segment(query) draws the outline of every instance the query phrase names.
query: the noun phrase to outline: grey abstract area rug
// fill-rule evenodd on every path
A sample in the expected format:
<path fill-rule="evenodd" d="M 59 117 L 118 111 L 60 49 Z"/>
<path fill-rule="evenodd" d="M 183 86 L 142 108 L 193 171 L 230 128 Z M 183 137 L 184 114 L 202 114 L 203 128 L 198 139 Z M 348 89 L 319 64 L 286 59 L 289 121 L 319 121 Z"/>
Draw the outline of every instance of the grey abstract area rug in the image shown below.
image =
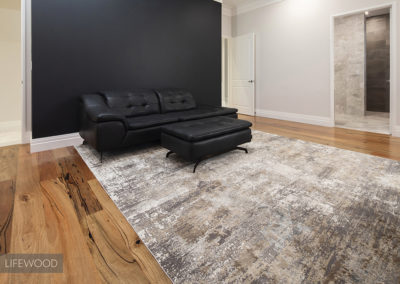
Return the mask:
<path fill-rule="evenodd" d="M 87 145 L 76 147 L 80 154 L 118 207 L 167 273 L 175 283 L 348 283 L 400 283 L 400 162 L 335 148 L 255 131 L 253 141 L 245 146 L 250 150 L 248 156 L 241 151 L 234 151 L 215 157 L 199 165 L 196 174 L 192 173 L 193 164 L 186 162 L 175 155 L 165 158 L 166 150 L 156 145 L 138 148 L 122 152 L 107 153 L 102 164 L 99 163 L 99 155 Z"/>

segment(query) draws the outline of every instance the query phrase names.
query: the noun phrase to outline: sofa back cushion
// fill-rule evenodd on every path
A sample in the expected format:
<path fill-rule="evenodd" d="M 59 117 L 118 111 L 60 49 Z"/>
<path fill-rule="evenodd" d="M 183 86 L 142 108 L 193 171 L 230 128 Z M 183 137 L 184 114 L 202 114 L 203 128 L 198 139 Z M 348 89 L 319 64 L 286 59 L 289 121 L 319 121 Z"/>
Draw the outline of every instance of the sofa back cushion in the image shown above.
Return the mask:
<path fill-rule="evenodd" d="M 136 90 L 132 91 L 123 92 L 113 91 L 106 91 L 100 92 L 104 98 L 107 105 L 112 109 L 128 117 L 132 117 L 153 114 L 160 113 L 160 107 L 158 98 L 155 92 L 151 90 Z"/>
<path fill-rule="evenodd" d="M 191 93 L 185 90 L 179 89 L 162 89 L 160 90 L 156 90 L 160 101 L 161 111 L 163 113 L 173 112 L 178 111 L 188 110 L 196 108 L 196 103 Z"/>

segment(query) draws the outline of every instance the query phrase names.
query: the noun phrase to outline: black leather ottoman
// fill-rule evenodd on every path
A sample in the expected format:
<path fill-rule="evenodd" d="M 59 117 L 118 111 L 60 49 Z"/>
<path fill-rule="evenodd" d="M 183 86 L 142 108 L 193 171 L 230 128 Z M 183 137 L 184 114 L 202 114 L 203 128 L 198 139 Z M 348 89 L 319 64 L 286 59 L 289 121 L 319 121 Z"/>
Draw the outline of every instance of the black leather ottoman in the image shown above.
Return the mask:
<path fill-rule="evenodd" d="M 167 157 L 172 153 L 175 153 L 190 161 L 196 162 L 193 172 L 195 172 L 196 168 L 201 161 L 211 156 L 237 149 L 245 151 L 247 154 L 247 149 L 237 146 L 251 141 L 252 137 L 251 128 L 252 124 L 247 121 L 222 116 L 190 121 L 171 124 L 162 127 L 161 140 L 161 145 L 169 150 Z"/>

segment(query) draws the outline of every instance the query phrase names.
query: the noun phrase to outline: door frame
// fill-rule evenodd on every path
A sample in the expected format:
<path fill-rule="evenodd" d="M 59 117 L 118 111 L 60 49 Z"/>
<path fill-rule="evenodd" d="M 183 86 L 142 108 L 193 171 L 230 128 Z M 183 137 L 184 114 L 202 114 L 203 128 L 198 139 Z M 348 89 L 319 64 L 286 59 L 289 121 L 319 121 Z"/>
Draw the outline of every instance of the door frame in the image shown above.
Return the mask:
<path fill-rule="evenodd" d="M 222 35 L 221 39 L 221 43 L 225 42 L 226 46 L 222 51 L 222 58 L 221 62 L 222 64 L 221 73 L 222 77 L 221 83 L 224 79 L 225 80 L 221 86 L 221 104 L 223 101 L 223 97 L 226 91 L 227 95 L 227 101 L 225 101 L 226 107 L 230 107 L 231 106 L 230 101 L 230 95 L 229 91 L 230 81 L 230 49 L 229 51 L 231 37 L 223 35 Z M 227 54 L 224 53 L 227 52 Z"/>
<path fill-rule="evenodd" d="M 228 78 L 229 82 L 228 87 L 228 98 L 229 106 L 232 106 L 232 65 L 233 67 L 232 60 L 232 41 L 234 38 L 251 35 L 253 39 L 253 55 L 254 59 L 253 68 L 253 90 L 254 88 L 253 95 L 253 113 L 252 117 L 256 115 L 256 86 L 257 82 L 256 75 L 256 37 L 254 32 L 250 33 L 244 34 L 238 36 L 229 38 L 228 41 L 228 69 L 229 67 Z"/>
<path fill-rule="evenodd" d="M 22 67 L 21 73 L 22 93 L 22 131 L 21 133 L 22 143 L 26 144 L 31 142 L 32 136 L 32 118 L 31 120 L 32 112 L 32 80 L 31 75 L 32 71 L 31 46 L 31 0 L 21 0 L 21 49 Z"/>
<path fill-rule="evenodd" d="M 397 102 L 398 98 L 397 89 L 397 17 L 397 2 L 390 2 L 385 4 L 374 6 L 364 8 L 332 15 L 330 21 L 330 93 L 331 113 L 330 118 L 332 126 L 335 127 L 335 62 L 334 43 L 335 23 L 335 19 L 339 17 L 363 13 L 367 11 L 390 8 L 390 130 L 390 134 L 394 133 L 397 120 Z"/>

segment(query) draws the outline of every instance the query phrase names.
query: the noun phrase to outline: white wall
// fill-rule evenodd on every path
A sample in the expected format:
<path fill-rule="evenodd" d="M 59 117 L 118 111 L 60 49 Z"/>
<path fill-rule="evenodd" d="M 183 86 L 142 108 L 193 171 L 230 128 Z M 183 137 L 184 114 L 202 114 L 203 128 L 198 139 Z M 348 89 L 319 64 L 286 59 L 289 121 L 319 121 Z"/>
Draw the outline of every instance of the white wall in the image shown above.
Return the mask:
<path fill-rule="evenodd" d="M 331 114 L 330 89 L 330 19 L 331 15 L 388 3 L 391 0 L 285 0 L 279 3 L 254 10 L 244 14 L 240 14 L 232 18 L 232 35 L 236 36 L 253 32 L 256 34 L 256 108 L 262 110 L 312 116 L 328 119 Z M 397 45 L 400 49 L 400 28 L 397 27 Z M 400 17 L 400 0 L 394 0 L 397 4 L 397 12 Z M 400 100 L 397 99 L 397 109 L 400 114 Z M 400 54 L 397 59 L 398 70 L 400 70 Z M 400 126 L 400 115 L 396 119 Z M 400 91 L 397 85 L 397 92 L 400 97 Z"/>
<path fill-rule="evenodd" d="M 227 37 L 231 37 L 232 35 L 232 17 L 228 16 L 223 14 L 222 17 L 222 36 Z"/>
<path fill-rule="evenodd" d="M 22 117 L 22 97 L 21 74 L 21 14 L 20 10 L 0 8 L 0 123 L 12 121 L 21 121 Z"/>

